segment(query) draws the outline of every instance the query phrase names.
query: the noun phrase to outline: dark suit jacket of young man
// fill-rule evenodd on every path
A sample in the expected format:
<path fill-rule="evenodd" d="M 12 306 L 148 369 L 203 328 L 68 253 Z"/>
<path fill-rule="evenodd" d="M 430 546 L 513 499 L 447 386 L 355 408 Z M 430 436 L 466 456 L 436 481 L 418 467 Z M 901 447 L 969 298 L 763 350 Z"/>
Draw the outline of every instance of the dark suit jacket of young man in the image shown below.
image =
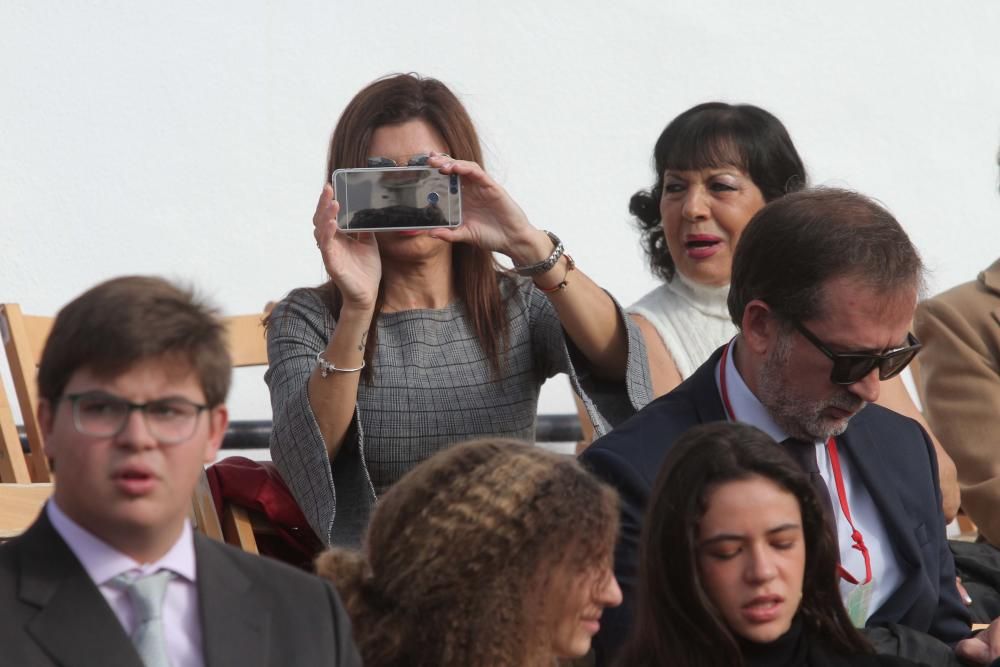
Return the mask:
<path fill-rule="evenodd" d="M 904 573 L 900 588 L 868 619 L 869 628 L 894 623 L 928 633 L 950 645 L 969 634 L 969 616 L 956 590 L 954 562 L 946 538 L 935 454 L 925 431 L 914 421 L 876 405 L 869 405 L 851 419 L 847 431 L 837 439 L 839 453 L 854 464 L 882 517 Z M 615 553 L 615 572 L 625 599 L 619 608 L 605 610 L 595 644 L 598 665 L 607 665 L 629 633 L 638 577 L 638 549 L 641 526 L 647 500 L 665 456 L 678 437 L 694 425 L 727 419 L 713 373 L 722 353 L 722 347 L 678 388 L 653 402 L 590 447 L 580 457 L 587 467 L 618 490 L 622 500 L 620 537 Z"/>
<path fill-rule="evenodd" d="M 333 589 L 325 581 L 277 562 L 245 553 L 195 534 L 197 582 L 206 667 L 244 667 L 313 666 L 360 667 L 361 663 L 351 635 L 350 623 Z M 0 666 L 142 667 L 141 660 L 108 603 L 44 513 L 24 534 L 0 546 Z"/>

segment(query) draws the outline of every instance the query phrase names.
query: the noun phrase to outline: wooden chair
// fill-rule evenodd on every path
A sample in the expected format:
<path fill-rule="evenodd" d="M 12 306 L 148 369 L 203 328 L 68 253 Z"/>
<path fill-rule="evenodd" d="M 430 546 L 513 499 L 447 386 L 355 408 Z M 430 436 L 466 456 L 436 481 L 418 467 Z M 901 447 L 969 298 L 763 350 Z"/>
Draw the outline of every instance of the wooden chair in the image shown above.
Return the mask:
<path fill-rule="evenodd" d="M 206 473 L 202 473 L 194 493 L 192 517 L 195 528 L 210 538 L 236 546 L 249 553 L 258 554 L 259 552 L 254 532 L 254 522 L 250 515 L 256 515 L 245 508 L 231 503 L 223 503 L 223 512 L 221 518 L 217 512 L 215 500 Z M 262 524 L 265 520 L 262 516 L 257 521 Z"/>
<path fill-rule="evenodd" d="M 31 483 L 29 471 L 6 392 L 0 382 L 0 543 L 24 532 L 37 517 L 47 498 L 51 495 L 53 488 L 51 483 Z"/>
<path fill-rule="evenodd" d="M 51 482 L 52 476 L 43 450 L 41 431 L 37 418 L 37 369 L 45 343 L 52 325 L 52 317 L 25 316 L 18 304 L 0 304 L 0 328 L 12 378 L 21 412 L 30 452 L 27 462 L 31 482 Z"/>
<path fill-rule="evenodd" d="M 225 541 L 223 535 L 219 518 L 206 474 L 203 470 L 194 492 L 191 517 L 194 529 L 209 537 L 218 541 Z"/>
<path fill-rule="evenodd" d="M 53 490 L 53 486 L 49 483 L 31 484 L 0 484 L 0 543 L 22 533 L 34 522 Z"/>
<path fill-rule="evenodd" d="M 196 529 L 211 538 L 236 546 L 248 553 L 259 554 L 255 534 L 255 521 L 261 530 L 265 530 L 265 518 L 243 507 L 223 501 L 222 516 L 218 514 L 215 499 L 209 483 L 207 474 L 203 472 L 195 490 L 192 518 Z"/>
<path fill-rule="evenodd" d="M 31 482 L 31 478 L 11 409 L 4 386 L 0 382 L 0 483 L 11 483 L 26 484 Z"/>
<path fill-rule="evenodd" d="M 232 316 L 224 318 L 227 329 L 229 348 L 234 368 L 258 366 L 266 366 L 268 362 L 263 321 L 264 313 L 251 315 Z M 258 550 L 254 532 L 256 522 L 256 529 L 267 530 L 266 520 L 263 516 L 231 503 L 223 502 L 222 514 L 218 519 L 221 524 L 221 531 L 225 542 L 237 546 L 247 552 L 257 554 Z M 211 500 L 211 492 L 204 474 L 197 494 L 206 492 Z"/>
<path fill-rule="evenodd" d="M 0 481 L 23 483 L 49 483 L 53 477 L 44 454 L 41 429 L 37 419 L 37 371 L 44 345 L 53 324 L 53 317 L 24 315 L 18 303 L 0 304 L 0 329 L 30 449 L 30 456 L 25 461 L 5 393 L 0 384 L 0 435 L 2 442 L 0 449 Z M 192 517 L 197 528 L 209 536 L 238 546 L 253 553 L 257 552 L 250 516 L 244 508 L 225 506 L 220 520 L 211 497 L 211 492 L 203 474 L 203 480 L 192 501 Z M 263 314 L 223 317 L 234 367 L 267 365 L 266 343 L 262 322 Z M 259 526 L 264 529 L 263 521 L 258 518 Z"/>
<path fill-rule="evenodd" d="M 249 553 L 259 554 L 254 530 L 267 531 L 268 527 L 266 517 L 243 507 L 223 501 L 220 515 L 206 474 L 202 472 L 192 503 L 192 520 L 196 529 L 211 538 L 236 546 Z M 266 341 L 263 326 L 263 314 L 254 314 L 223 317 L 233 368 L 267 365 Z"/>

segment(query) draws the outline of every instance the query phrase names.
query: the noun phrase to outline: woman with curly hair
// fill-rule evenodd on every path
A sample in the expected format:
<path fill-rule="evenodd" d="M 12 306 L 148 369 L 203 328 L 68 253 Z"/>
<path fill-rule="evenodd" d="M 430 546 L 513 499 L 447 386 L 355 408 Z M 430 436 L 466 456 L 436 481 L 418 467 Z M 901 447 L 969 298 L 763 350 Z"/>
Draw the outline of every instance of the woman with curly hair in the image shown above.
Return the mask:
<path fill-rule="evenodd" d="M 584 656 L 599 625 L 602 608 L 619 604 L 622 597 L 611 571 L 612 552 L 617 529 L 617 498 L 613 490 L 583 470 L 575 460 L 515 441 L 495 439 L 467 442 L 447 450 L 418 465 L 381 498 L 368 529 L 363 553 L 335 547 L 317 559 L 317 573 L 334 581 L 352 618 L 356 640 L 366 667 L 405 665 L 412 667 L 551 667 L 557 659 Z"/>
<path fill-rule="evenodd" d="M 733 667 L 903 666 L 915 664 L 894 656 L 877 656 L 863 635 L 853 627 L 838 590 L 837 550 L 812 483 L 792 458 L 767 435 L 749 424 L 721 422 L 694 427 L 677 441 L 666 458 L 655 483 L 641 537 L 639 596 L 632 632 L 616 663 L 621 667 Z"/>

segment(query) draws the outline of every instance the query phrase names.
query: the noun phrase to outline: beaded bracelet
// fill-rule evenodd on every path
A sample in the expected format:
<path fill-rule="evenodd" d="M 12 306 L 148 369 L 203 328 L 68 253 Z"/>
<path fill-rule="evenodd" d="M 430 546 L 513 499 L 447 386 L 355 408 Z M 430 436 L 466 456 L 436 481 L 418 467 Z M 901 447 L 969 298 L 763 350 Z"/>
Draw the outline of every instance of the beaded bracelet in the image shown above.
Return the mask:
<path fill-rule="evenodd" d="M 544 288 L 537 285 L 537 282 L 535 285 L 537 289 L 546 294 L 550 294 L 564 290 L 568 284 L 567 279 L 569 275 L 575 268 L 575 263 L 572 257 L 568 253 L 564 253 L 567 260 L 567 268 L 562 281 L 558 284 L 549 288 Z"/>
<path fill-rule="evenodd" d="M 365 363 L 363 359 L 361 366 L 354 368 L 340 368 L 329 362 L 323 357 L 323 353 L 319 352 L 316 356 L 316 363 L 322 378 L 326 378 L 331 372 L 341 372 L 345 373 L 352 372 L 358 372 L 365 368 Z"/>
<path fill-rule="evenodd" d="M 514 266 L 513 269 L 518 275 L 530 277 L 542 274 L 553 268 L 564 253 L 564 247 L 562 242 L 556 235 L 549 231 L 543 230 L 548 237 L 553 242 L 554 246 L 552 253 L 545 259 L 537 263 L 525 266 Z"/>

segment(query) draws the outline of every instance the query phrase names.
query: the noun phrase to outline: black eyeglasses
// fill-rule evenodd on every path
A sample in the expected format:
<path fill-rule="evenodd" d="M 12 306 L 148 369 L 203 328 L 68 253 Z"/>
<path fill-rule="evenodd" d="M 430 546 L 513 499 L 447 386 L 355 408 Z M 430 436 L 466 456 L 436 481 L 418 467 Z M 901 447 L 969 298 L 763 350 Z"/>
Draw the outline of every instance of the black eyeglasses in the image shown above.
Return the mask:
<path fill-rule="evenodd" d="M 83 393 L 66 395 L 65 398 L 71 402 L 74 427 L 81 434 L 99 438 L 115 437 L 123 430 L 132 411 L 137 410 L 143 414 L 150 435 L 162 444 L 177 444 L 190 438 L 195 433 L 198 415 L 209 407 L 183 398 L 173 397 L 138 404 L 102 391 L 92 391 Z"/>
<path fill-rule="evenodd" d="M 834 362 L 829 379 L 835 384 L 849 385 L 859 381 L 878 367 L 880 380 L 887 380 L 900 374 L 913 359 L 922 346 L 912 333 L 907 334 L 907 345 L 880 353 L 856 352 L 837 353 L 832 351 L 816 336 L 797 321 L 791 320 L 792 325 L 813 345 Z"/>
<path fill-rule="evenodd" d="M 388 168 L 400 166 L 397 161 L 387 157 L 376 156 L 367 158 L 367 166 L 370 168 Z M 405 166 L 426 166 L 430 158 L 428 154 L 418 154 L 409 158 Z"/>

